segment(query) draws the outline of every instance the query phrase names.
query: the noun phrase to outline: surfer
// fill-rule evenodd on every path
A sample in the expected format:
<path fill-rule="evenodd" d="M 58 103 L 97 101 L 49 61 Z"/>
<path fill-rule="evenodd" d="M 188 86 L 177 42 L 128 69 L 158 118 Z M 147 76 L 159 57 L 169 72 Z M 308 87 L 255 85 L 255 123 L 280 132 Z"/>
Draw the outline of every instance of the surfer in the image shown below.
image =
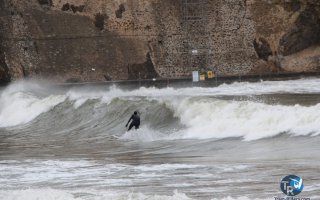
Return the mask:
<path fill-rule="evenodd" d="M 129 132 L 134 125 L 136 130 L 137 129 L 138 129 L 140 125 L 140 113 L 139 113 L 136 111 L 134 111 L 133 115 L 132 115 L 126 125 L 126 128 L 131 120 L 132 120 L 131 124 L 129 126 L 128 130 Z"/>

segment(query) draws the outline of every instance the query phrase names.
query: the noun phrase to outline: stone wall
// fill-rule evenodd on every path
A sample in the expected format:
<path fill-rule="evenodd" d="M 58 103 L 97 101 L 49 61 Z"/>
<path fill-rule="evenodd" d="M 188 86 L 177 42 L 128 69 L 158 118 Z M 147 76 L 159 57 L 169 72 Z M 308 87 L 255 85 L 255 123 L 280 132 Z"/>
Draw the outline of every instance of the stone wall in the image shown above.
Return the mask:
<path fill-rule="evenodd" d="M 292 72 L 319 71 L 320 54 L 319 50 L 320 42 L 320 3 L 316 0 L 203 0 L 206 4 L 201 9 L 201 17 L 194 20 L 187 20 L 184 0 L 28 0 L 2 0 L 0 6 L 0 80 L 5 81 L 26 78 L 48 79 L 61 82 L 142 79 L 158 77 L 167 77 L 174 78 L 190 76 L 192 70 L 202 70 L 213 69 L 220 75 L 233 75 L 253 73 L 257 74 L 284 71 Z M 199 15 L 200 7 L 189 8 L 188 13 Z"/>

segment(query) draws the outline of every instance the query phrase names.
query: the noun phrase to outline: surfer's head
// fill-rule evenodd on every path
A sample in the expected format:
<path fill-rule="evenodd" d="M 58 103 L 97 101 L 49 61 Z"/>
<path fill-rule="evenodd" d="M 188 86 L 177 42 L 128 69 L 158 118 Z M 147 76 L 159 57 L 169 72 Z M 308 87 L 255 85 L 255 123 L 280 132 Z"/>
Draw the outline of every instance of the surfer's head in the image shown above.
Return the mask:
<path fill-rule="evenodd" d="M 138 114 L 137 111 L 134 111 L 134 114 L 137 115 Z"/>

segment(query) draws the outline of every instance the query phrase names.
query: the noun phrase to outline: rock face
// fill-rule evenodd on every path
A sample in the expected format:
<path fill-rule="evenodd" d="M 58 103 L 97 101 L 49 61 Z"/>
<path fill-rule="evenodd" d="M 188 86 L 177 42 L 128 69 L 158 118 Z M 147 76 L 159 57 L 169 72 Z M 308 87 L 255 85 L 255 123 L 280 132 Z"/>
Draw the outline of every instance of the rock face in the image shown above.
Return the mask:
<path fill-rule="evenodd" d="M 176 78 L 190 76 L 192 70 L 201 70 L 213 69 L 220 75 L 235 75 L 253 73 L 259 74 L 282 71 L 291 72 L 320 71 L 320 2 L 316 0 L 195 0 L 191 1 L 181 0 L 94 0 L 1 0 L 0 5 L 0 80 L 4 82 L 22 78 L 30 78 L 47 79 L 61 82 L 142 79 L 160 77 Z"/>

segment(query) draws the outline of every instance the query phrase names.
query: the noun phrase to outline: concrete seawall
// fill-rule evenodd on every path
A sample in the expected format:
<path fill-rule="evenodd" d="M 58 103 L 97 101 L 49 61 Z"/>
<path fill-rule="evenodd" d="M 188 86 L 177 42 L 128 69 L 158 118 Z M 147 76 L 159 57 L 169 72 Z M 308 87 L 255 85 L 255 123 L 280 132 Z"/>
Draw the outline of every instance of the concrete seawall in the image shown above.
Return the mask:
<path fill-rule="evenodd" d="M 171 87 L 177 88 L 190 87 L 214 87 L 218 86 L 222 84 L 228 84 L 236 82 L 247 82 L 270 81 L 275 81 L 292 80 L 304 78 L 320 77 L 320 72 L 305 72 L 303 73 L 284 73 L 270 74 L 254 75 L 232 76 L 227 76 L 215 77 L 211 79 L 206 79 L 205 81 L 193 82 L 191 77 L 189 78 L 171 78 L 149 79 L 116 81 L 89 82 L 73 83 L 60 83 L 55 85 L 63 88 L 76 87 L 98 86 L 105 87 L 115 86 L 124 89 L 136 89 L 142 87 L 154 87 L 158 88 Z"/>

